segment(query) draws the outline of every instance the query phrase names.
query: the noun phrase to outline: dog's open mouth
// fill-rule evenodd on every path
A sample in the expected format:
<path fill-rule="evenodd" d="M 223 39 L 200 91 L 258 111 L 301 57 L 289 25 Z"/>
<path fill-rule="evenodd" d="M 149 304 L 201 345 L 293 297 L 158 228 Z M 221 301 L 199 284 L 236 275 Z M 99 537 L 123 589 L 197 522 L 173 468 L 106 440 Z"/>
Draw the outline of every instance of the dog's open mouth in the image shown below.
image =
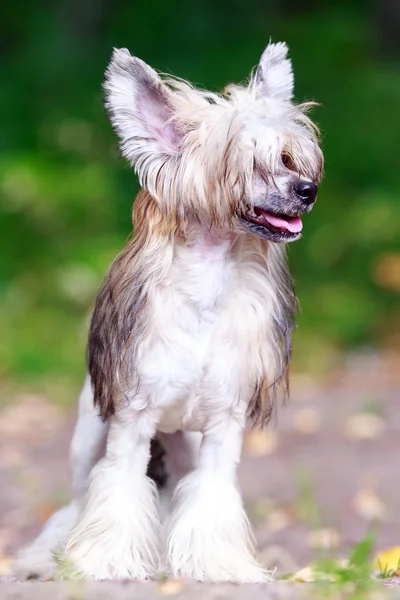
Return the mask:
<path fill-rule="evenodd" d="M 249 222 L 265 227 L 272 232 L 282 234 L 289 237 L 298 236 L 302 230 L 303 224 L 300 216 L 297 215 L 291 216 L 283 214 L 277 214 L 254 206 L 254 210 L 251 214 L 249 213 L 244 214 L 242 218 Z"/>

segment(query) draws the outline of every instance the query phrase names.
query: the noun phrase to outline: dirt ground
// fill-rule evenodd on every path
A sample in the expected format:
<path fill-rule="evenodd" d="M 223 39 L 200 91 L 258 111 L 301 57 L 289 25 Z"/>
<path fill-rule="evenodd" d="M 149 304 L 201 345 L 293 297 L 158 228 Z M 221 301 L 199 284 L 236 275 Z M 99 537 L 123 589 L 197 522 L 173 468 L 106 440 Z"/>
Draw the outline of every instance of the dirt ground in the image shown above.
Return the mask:
<path fill-rule="evenodd" d="M 336 556 L 345 556 L 350 548 L 364 537 L 371 521 L 377 524 L 376 550 L 400 544 L 400 495 L 399 472 L 400 420 L 400 362 L 398 356 L 369 355 L 349 357 L 345 366 L 320 383 L 306 376 L 293 376 L 291 402 L 280 410 L 277 424 L 264 432 L 250 432 L 246 438 L 243 457 L 239 470 L 240 482 L 247 507 L 255 528 L 261 556 L 264 564 L 277 567 L 280 574 L 302 568 L 321 552 L 331 551 Z M 0 573 L 5 571 L 15 550 L 35 536 L 51 513 L 69 498 L 68 447 L 75 419 L 75 410 L 66 410 L 52 404 L 49 398 L 23 394 L 4 407 L 0 413 Z"/>

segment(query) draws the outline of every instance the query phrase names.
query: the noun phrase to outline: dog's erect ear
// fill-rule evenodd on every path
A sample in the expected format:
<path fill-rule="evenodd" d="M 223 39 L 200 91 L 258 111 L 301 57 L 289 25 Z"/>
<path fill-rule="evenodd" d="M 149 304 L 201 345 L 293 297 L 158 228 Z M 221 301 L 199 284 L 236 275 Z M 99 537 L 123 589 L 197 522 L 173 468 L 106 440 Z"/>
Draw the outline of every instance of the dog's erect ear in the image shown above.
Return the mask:
<path fill-rule="evenodd" d="M 257 86 L 263 96 L 279 99 L 285 101 L 290 101 L 293 95 L 294 81 L 291 61 L 287 58 L 288 48 L 284 42 L 278 43 L 270 43 L 267 47 L 262 55 L 254 77 L 253 84 Z"/>
<path fill-rule="evenodd" d="M 172 106 L 172 94 L 156 72 L 143 61 L 130 55 L 128 49 L 115 49 L 110 63 L 107 69 L 104 85 L 106 100 L 106 107 L 109 113 L 111 121 L 121 141 L 121 149 L 123 154 L 133 165 L 144 152 L 171 154 L 176 154 L 179 143 L 179 136 L 171 120 L 173 115 Z"/>

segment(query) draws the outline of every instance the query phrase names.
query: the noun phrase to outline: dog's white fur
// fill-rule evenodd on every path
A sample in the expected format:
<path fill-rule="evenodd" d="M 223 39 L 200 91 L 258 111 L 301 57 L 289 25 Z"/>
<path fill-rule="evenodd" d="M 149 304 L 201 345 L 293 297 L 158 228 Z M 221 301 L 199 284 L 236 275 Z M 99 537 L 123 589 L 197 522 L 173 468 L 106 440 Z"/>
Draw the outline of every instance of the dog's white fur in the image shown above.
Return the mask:
<path fill-rule="evenodd" d="M 78 519 L 82 508 L 82 503 L 89 486 L 91 470 L 104 454 L 109 426 L 101 420 L 95 407 L 89 377 L 86 378 L 78 403 L 78 417 L 70 449 L 70 459 L 73 499 L 70 504 L 60 509 L 52 515 L 35 541 L 19 551 L 13 566 L 14 575 L 20 580 L 31 578 L 48 581 L 56 576 L 56 557 Z M 191 471 L 197 466 L 201 436 L 198 432 L 179 432 L 172 434 L 159 433 L 158 436 L 168 454 L 168 481 L 160 493 L 158 509 L 161 521 L 165 522 L 170 509 L 173 492 L 179 480 Z M 118 577 L 117 572 L 109 577 Z M 102 550 L 101 555 L 106 556 Z"/>
<path fill-rule="evenodd" d="M 256 383 L 274 382 L 282 372 L 282 356 L 275 322 L 284 321 L 285 291 L 280 270 L 284 261 L 284 247 L 246 234 L 231 223 L 232 193 L 239 197 L 244 191 L 250 205 L 261 187 L 260 177 L 253 177 L 253 158 L 267 166 L 281 195 L 287 195 L 291 176 L 281 165 L 281 154 L 289 142 L 299 178 L 316 179 L 319 174 L 319 149 L 304 111 L 292 104 L 293 76 L 285 44 L 268 45 L 256 74 L 247 87 L 231 88 L 229 100 L 176 81 L 167 89 L 155 71 L 125 50 L 116 51 L 108 73 L 106 88 L 108 106 L 125 155 L 138 172 L 140 180 L 164 216 L 160 222 L 148 212 L 145 219 L 161 228 L 158 236 L 146 235 L 140 261 L 146 274 L 138 302 L 146 297 L 144 324 L 132 342 L 134 354 L 126 353 L 111 377 L 115 411 L 104 424 L 95 408 L 89 378 L 81 395 L 78 421 L 71 448 L 74 501 L 52 517 L 37 540 L 20 554 L 14 569 L 20 578 L 32 572 L 43 578 L 56 576 L 94 579 L 154 577 L 162 568 L 172 575 L 212 581 L 266 582 L 271 575 L 256 562 L 252 532 L 242 504 L 235 473 L 240 454 L 246 416 Z M 173 497 L 164 501 L 165 519 L 160 523 L 158 490 L 146 475 L 151 438 L 157 433 L 166 449 Z M 165 216 L 170 228 L 162 231 Z"/>

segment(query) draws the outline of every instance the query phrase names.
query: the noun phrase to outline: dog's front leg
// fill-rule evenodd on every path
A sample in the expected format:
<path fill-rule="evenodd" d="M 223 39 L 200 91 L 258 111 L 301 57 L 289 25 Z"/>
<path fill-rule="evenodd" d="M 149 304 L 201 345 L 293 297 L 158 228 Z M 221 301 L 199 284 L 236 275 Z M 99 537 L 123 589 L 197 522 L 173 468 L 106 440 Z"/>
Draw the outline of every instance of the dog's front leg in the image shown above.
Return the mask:
<path fill-rule="evenodd" d="M 166 553 L 167 564 L 172 575 L 192 578 L 202 581 L 228 581 L 244 583 L 262 582 L 269 580 L 269 575 L 257 562 L 254 557 L 254 541 L 250 525 L 244 510 L 236 479 L 236 466 L 240 458 L 243 431 L 241 426 L 229 416 L 207 429 L 204 434 L 200 450 L 199 468 L 184 477 L 178 484 L 175 492 Z"/>
<path fill-rule="evenodd" d="M 155 430 L 155 420 L 145 410 L 133 411 L 127 407 L 116 413 L 111 419 L 107 442 L 106 454 L 92 470 L 89 488 L 86 494 L 83 510 L 67 541 L 65 548 L 58 557 L 59 567 L 58 578 L 82 578 L 89 579 L 148 578 L 154 575 L 158 564 L 158 543 L 159 527 L 156 488 L 154 482 L 145 475 L 150 454 L 150 442 Z"/>

